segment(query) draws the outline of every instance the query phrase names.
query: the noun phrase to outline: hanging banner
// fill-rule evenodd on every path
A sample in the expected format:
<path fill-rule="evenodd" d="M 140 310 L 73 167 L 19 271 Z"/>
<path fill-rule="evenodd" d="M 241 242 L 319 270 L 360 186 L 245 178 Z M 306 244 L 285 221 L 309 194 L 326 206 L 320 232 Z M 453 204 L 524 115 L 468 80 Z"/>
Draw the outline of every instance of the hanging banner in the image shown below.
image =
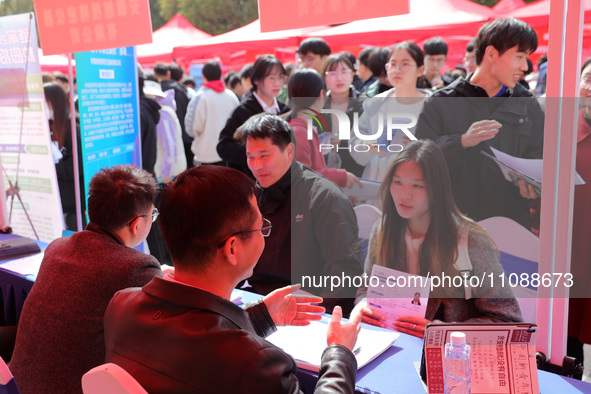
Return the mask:
<path fill-rule="evenodd" d="M 49 55 L 87 51 L 143 44 L 152 42 L 152 30 L 149 4 L 148 0 L 59 0 L 34 0 L 35 10 L 39 17 L 38 26 L 44 55 Z"/>
<path fill-rule="evenodd" d="M 2 164 L 4 188 L 9 194 L 6 202 L 9 225 L 13 228 L 13 232 L 20 235 L 49 242 L 61 236 L 64 226 L 54 161 L 51 148 L 49 127 L 40 69 L 34 15 L 30 13 L 10 16 L 0 17 L 0 87 L 0 156 L 0 160 Z"/>
<path fill-rule="evenodd" d="M 379 0 L 300 0 L 291 1 L 258 0 L 261 32 L 266 32 L 342 23 L 358 20 L 405 14 L 410 13 L 410 0 L 387 1 Z"/>
<path fill-rule="evenodd" d="M 135 47 L 124 47 L 75 54 L 77 69 L 77 78 L 81 132 L 81 143 L 85 190 L 89 190 L 88 186 L 91 178 L 102 168 L 109 167 L 119 164 L 134 164 L 141 167 L 139 144 L 137 142 L 139 126 L 138 83 L 135 52 Z"/>

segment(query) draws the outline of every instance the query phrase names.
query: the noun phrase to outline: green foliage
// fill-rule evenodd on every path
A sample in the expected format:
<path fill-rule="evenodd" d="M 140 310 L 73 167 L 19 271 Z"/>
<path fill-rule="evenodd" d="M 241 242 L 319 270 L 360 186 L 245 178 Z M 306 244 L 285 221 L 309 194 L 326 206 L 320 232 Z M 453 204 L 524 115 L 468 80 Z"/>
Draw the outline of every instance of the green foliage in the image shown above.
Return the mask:
<path fill-rule="evenodd" d="M 161 14 L 161 8 L 160 10 L 159 0 L 149 0 L 149 5 L 150 9 L 152 26 L 152 30 L 154 31 L 158 29 L 164 25 L 167 21 Z"/>
<path fill-rule="evenodd" d="M 258 8 L 256 0 L 158 0 L 160 7 L 162 17 L 167 20 L 178 12 L 190 21 L 196 27 L 213 35 L 220 34 L 248 24 L 258 17 Z"/>
<path fill-rule="evenodd" d="M 0 0 L 0 16 L 5 16 L 24 13 L 30 12 L 34 12 L 34 5 L 33 0 Z"/>

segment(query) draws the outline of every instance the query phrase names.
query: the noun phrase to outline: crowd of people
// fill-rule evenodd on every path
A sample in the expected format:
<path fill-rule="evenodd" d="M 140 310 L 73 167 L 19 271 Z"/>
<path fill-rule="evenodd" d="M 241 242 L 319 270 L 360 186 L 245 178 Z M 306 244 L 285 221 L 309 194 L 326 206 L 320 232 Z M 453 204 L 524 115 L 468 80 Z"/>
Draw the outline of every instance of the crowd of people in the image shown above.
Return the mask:
<path fill-rule="evenodd" d="M 510 287 L 438 288 L 429 295 L 425 317 L 401 316 L 389 327 L 381 313 L 367 307 L 367 288 L 348 285 L 299 288 L 303 277 L 361 277 L 377 265 L 420 276 L 442 274 L 503 275 L 497 248 L 478 221 L 498 215 L 509 218 L 535 232 L 538 192 L 523 180 L 507 181 L 495 163 L 481 154 L 494 148 L 520 158 L 542 158 L 544 118 L 539 102 L 522 81 L 531 66 L 527 57 L 538 48 L 536 33 L 529 25 L 514 19 L 498 19 L 485 24 L 467 47 L 463 66 L 444 72 L 448 47 L 439 36 L 425 42 L 423 49 L 411 42 L 399 42 L 391 48 L 365 48 L 356 59 L 349 53 L 334 53 L 322 38 L 305 39 L 298 49 L 299 65 L 284 65 L 270 54 L 223 77 L 221 66 L 212 60 L 202 67 L 203 85 L 198 87 L 177 65 L 156 64 L 153 76 L 139 73 L 143 170 L 128 165 L 101 170 L 90 183 L 88 210 L 90 221 L 85 230 L 49 245 L 36 281 L 23 309 L 11 366 L 21 392 L 80 392 L 81 374 L 106 361 L 116 362 L 130 372 L 149 392 L 298 392 L 295 360 L 263 339 L 281 325 L 307 325 L 325 311 L 332 314 L 316 392 L 353 392 L 357 365 L 353 352 L 361 321 L 422 337 L 429 322 L 519 322 L 524 319 Z M 382 182 L 375 204 L 383 213 L 372 229 L 366 256 L 361 255 L 354 205 L 360 202 L 345 195 L 346 188 L 361 187 L 360 177 Z M 584 227 L 590 214 L 588 184 L 575 190 L 575 223 L 572 272 L 591 259 L 591 251 Z M 591 65 L 587 61 L 582 70 L 581 96 L 584 105 L 579 120 L 577 172 L 588 178 L 590 130 Z M 68 146 L 65 105 L 51 95 L 54 83 L 45 85 L 53 138 L 62 155 L 55 166 L 66 165 Z M 587 315 L 570 314 L 571 353 L 589 341 Z M 264 296 L 260 302 L 241 308 L 229 302 L 233 288 L 243 288 Z M 151 256 L 132 249 L 152 234 Z M 574 284 L 583 289 L 590 275 L 586 268 Z M 408 118 L 388 125 L 385 113 Z M 393 153 L 379 147 L 395 145 L 403 148 Z M 159 262 L 175 267 L 162 273 Z M 580 307 L 589 310 L 588 299 L 581 298 Z M 339 127 L 348 122 L 354 132 Z M 534 91 L 541 91 L 543 74 Z M 349 323 L 341 323 L 342 316 L 350 316 Z M 361 143 L 368 151 L 354 149 Z"/>

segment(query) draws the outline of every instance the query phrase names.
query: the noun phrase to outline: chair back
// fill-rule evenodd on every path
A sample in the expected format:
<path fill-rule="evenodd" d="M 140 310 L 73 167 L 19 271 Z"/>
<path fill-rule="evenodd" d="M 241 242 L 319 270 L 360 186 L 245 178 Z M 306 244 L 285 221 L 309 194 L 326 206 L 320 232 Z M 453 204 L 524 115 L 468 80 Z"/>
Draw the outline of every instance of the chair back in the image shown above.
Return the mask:
<path fill-rule="evenodd" d="M 130 374 L 118 365 L 111 363 L 106 363 L 92 369 L 83 375 L 82 380 L 82 389 L 84 394 L 102 394 L 106 393 L 113 394 L 147 394 L 147 392 Z"/>
<path fill-rule="evenodd" d="M 370 237 L 371 231 L 376 221 L 381 218 L 382 214 L 381 210 L 376 207 L 372 205 L 366 204 L 361 204 L 354 207 L 354 210 L 357 218 L 358 228 L 359 226 L 358 238 L 363 239 L 367 239 Z"/>
<path fill-rule="evenodd" d="M 8 367 L 2 358 L 0 356 L 0 394 L 21 394 L 17 386 L 13 376 Z"/>
<path fill-rule="evenodd" d="M 511 219 L 503 217 L 493 217 L 480 221 L 479 223 L 494 241 L 501 253 L 500 260 L 506 275 L 510 281 L 514 278 L 513 274 L 518 276 L 522 273 L 527 273 L 530 275 L 538 272 L 539 250 L 539 238 L 537 237 L 527 229 Z M 519 303 L 524 321 L 530 323 L 536 323 L 537 295 L 537 290 L 533 287 L 523 287 L 519 285 L 512 288 L 515 296 Z"/>

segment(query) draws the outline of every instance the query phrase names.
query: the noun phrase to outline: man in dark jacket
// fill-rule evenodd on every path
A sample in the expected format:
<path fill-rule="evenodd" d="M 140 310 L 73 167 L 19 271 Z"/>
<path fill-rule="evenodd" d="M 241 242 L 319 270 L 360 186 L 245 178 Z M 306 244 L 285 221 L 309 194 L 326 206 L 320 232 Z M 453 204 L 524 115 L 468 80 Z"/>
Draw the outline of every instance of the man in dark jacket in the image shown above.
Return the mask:
<path fill-rule="evenodd" d="M 254 182 L 236 170 L 218 166 L 202 166 L 183 172 L 163 192 L 161 204 L 161 229 L 174 261 L 175 275 L 153 280 L 142 288 L 127 289 L 116 294 L 105 312 L 105 339 L 107 350 L 106 360 L 122 366 L 150 393 L 290 393 L 299 392 L 296 363 L 290 356 L 263 338 L 276 330 L 276 325 L 305 325 L 310 320 L 319 320 L 323 308 L 308 304 L 322 300 L 317 297 L 297 297 L 292 295 L 293 287 L 279 289 L 244 311 L 229 300 L 236 284 L 250 276 L 265 245 L 264 237 L 271 231 L 271 225 L 262 216 L 256 204 Z M 328 328 L 327 340 L 328 346 L 323 353 L 316 392 L 353 392 L 356 372 L 356 360 L 352 353 L 360 324 L 361 314 L 354 316 L 349 323 L 340 325 L 341 312 L 337 309 Z"/>
<path fill-rule="evenodd" d="M 151 173 L 154 178 L 156 178 L 154 169 L 157 153 L 157 125 L 160 119 L 160 112 L 161 106 L 154 100 L 145 96 L 143 91 L 144 81 L 143 76 L 140 76 L 138 86 L 140 98 L 140 119 L 141 141 L 142 164 L 142 168 Z"/>
<path fill-rule="evenodd" d="M 252 177 L 252 173 L 247 166 L 244 146 L 235 141 L 234 134 L 238 128 L 252 116 L 264 112 L 274 114 L 281 114 L 286 112 L 290 109 L 286 104 L 276 99 L 286 78 L 286 74 L 282 64 L 273 55 L 265 55 L 258 58 L 253 67 L 252 82 L 252 90 L 244 98 L 228 119 L 226 124 L 220 134 L 217 152 L 230 168 L 234 168 Z"/>
<path fill-rule="evenodd" d="M 160 265 L 154 257 L 133 249 L 145 239 L 158 213 L 154 208 L 156 185 L 154 178 L 145 171 L 130 165 L 121 165 L 99 171 L 90 182 L 88 205 L 89 223 L 85 230 L 68 237 L 58 238 L 47 247 L 37 278 L 25 302 L 18 326 L 16 344 L 10 367 L 21 393 L 81 393 L 81 375 L 104 362 L 105 356 L 103 325 L 103 315 L 112 296 L 119 290 L 134 286 L 143 286 L 155 276 L 162 276 Z"/>
<path fill-rule="evenodd" d="M 517 82 L 527 68 L 526 56 L 537 48 L 537 40 L 535 32 L 530 26 L 521 21 L 513 19 L 498 19 L 484 25 L 480 30 L 475 42 L 477 67 L 476 71 L 435 92 L 425 103 L 417 124 L 417 137 L 433 139 L 443 151 L 449 168 L 455 202 L 463 213 L 475 220 L 480 220 L 495 216 L 504 216 L 512 219 L 529 229 L 531 223 L 529 207 L 531 200 L 537 197 L 533 188 L 522 180 L 516 181 L 515 185 L 506 180 L 495 162 L 481 154 L 481 150 L 492 154 L 491 147 L 520 158 L 541 159 L 543 151 L 543 115 L 536 99 Z"/>
<path fill-rule="evenodd" d="M 249 119 L 240 129 L 238 138 L 245 144 L 249 167 L 257 180 L 259 188 L 258 197 L 259 206 L 263 215 L 273 223 L 273 231 L 249 282 L 255 292 L 266 294 L 275 288 L 293 283 L 301 283 L 304 290 L 322 296 L 327 310 L 338 304 L 347 312 L 352 309 L 356 286 L 350 282 L 363 273 L 358 248 L 358 230 L 356 217 L 350 202 L 340 189 L 332 182 L 294 160 L 295 146 L 291 141 L 292 131 L 288 123 L 274 115 L 262 114 Z"/>

